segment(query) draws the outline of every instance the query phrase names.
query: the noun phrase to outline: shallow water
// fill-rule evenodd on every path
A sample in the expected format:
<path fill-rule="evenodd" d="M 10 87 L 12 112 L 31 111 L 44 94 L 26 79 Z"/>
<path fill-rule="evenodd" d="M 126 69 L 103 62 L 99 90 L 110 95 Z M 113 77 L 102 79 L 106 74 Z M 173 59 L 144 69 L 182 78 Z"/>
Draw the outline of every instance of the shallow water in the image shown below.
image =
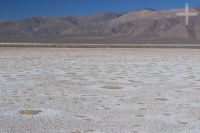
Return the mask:
<path fill-rule="evenodd" d="M 113 132 L 117 133 L 126 132 L 146 132 L 151 133 L 160 132 L 164 133 L 179 132 L 200 132 L 200 50 L 188 49 L 73 49 L 19 48 L 0 48 L 0 132 L 23 132 L 27 131 L 36 132 L 71 132 L 75 131 L 86 132 Z M 27 116 L 17 113 L 24 109 L 32 109 L 41 110 L 41 113 L 31 116 Z"/>

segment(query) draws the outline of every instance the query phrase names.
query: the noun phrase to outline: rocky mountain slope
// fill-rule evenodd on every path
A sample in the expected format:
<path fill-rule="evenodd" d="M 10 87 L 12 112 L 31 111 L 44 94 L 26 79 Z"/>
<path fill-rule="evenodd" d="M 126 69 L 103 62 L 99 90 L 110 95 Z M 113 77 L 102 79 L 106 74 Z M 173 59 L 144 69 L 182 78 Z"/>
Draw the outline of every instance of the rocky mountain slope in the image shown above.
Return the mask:
<path fill-rule="evenodd" d="M 197 8 L 191 8 L 189 12 L 197 12 L 199 16 L 195 17 L 190 17 L 190 21 L 188 26 L 185 25 L 185 17 L 177 17 L 175 13 L 184 12 L 184 9 L 162 10 L 161 11 L 150 9 L 139 9 L 121 14 L 115 13 L 102 13 L 94 15 L 75 17 L 36 17 L 28 18 L 23 20 L 15 21 L 7 21 L 9 20 L 0 21 L 0 41 L 5 42 L 13 41 L 14 42 L 55 42 L 62 43 L 60 42 L 69 43 L 199 43 L 200 37 L 200 8 L 196 7 Z"/>

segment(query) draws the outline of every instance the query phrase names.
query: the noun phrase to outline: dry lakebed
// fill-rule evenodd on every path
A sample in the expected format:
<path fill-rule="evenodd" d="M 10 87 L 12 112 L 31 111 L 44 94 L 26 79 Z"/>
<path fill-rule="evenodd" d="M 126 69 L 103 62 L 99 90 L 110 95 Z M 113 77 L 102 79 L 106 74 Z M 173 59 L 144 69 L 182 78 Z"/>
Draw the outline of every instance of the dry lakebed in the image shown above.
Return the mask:
<path fill-rule="evenodd" d="M 196 133 L 200 132 L 200 50 L 196 49 L 113 49 L 85 49 L 33 48 L 0 48 L 0 133 Z"/>

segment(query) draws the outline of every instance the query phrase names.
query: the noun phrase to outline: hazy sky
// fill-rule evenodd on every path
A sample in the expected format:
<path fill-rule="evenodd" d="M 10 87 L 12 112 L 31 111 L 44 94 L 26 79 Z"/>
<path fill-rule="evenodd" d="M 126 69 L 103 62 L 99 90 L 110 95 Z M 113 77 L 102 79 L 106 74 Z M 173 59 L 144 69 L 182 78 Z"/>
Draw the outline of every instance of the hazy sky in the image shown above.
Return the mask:
<path fill-rule="evenodd" d="M 132 10 L 139 8 L 145 8 L 143 7 L 159 9 L 165 9 L 182 8 L 186 5 L 184 4 L 187 3 L 191 6 L 200 6 L 200 0 L 0 0 L 0 19 L 21 19 L 32 16 L 66 16 L 66 15 L 70 16 L 74 16 L 94 14 L 96 13 L 108 11 L 111 12 L 124 12 Z"/>

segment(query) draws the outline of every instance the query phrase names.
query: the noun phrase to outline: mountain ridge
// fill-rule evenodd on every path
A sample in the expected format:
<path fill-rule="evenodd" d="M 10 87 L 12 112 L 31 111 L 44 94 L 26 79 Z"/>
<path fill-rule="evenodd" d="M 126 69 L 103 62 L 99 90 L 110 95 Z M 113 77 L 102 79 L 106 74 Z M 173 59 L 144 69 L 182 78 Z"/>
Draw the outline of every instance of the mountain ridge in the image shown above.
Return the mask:
<path fill-rule="evenodd" d="M 177 17 L 175 13 L 184 12 L 184 9 L 162 10 L 157 10 L 146 8 L 142 8 L 132 11 L 124 13 L 105 12 L 97 14 L 85 16 L 79 16 L 47 17 L 49 16 L 41 17 L 32 17 L 21 20 L 15 21 L 6 20 L 2 21 L 0 19 L 0 42 L 16 42 L 14 41 L 23 42 L 42 42 L 75 43 L 199 43 L 200 37 L 200 7 L 193 7 L 195 8 L 190 8 L 190 12 L 197 12 L 199 15 L 196 17 L 190 17 L 190 22 L 188 26 L 185 25 L 185 17 Z"/>

